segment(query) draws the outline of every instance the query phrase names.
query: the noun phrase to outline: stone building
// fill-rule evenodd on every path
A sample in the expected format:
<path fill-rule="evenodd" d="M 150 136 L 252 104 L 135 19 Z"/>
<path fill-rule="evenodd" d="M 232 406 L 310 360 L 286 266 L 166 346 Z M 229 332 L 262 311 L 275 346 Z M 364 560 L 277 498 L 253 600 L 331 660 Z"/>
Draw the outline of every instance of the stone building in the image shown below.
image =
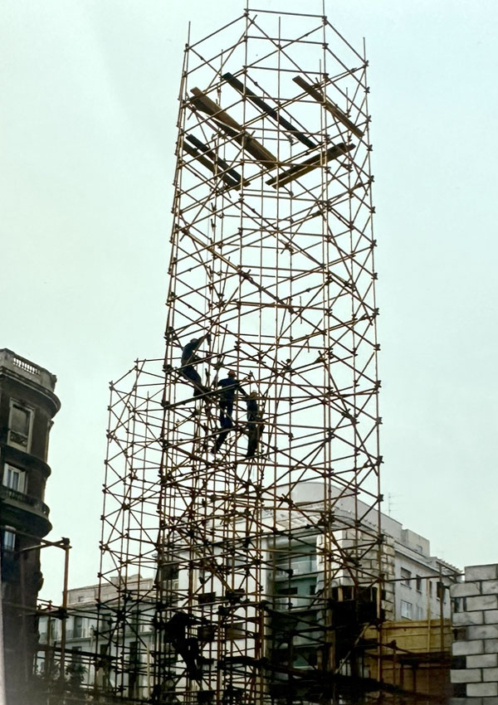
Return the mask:
<path fill-rule="evenodd" d="M 43 581 L 40 564 L 39 540 L 46 536 L 52 528 L 49 519 L 49 509 L 44 502 L 45 486 L 51 471 L 47 461 L 49 438 L 54 416 L 60 408 L 60 402 L 55 394 L 56 376 L 7 349 L 1 349 L 0 354 L 0 486 L 1 573 L 6 684 L 9 705 L 26 704 L 26 690 L 29 686 L 37 643 L 37 628 L 35 615 L 37 596 Z"/>

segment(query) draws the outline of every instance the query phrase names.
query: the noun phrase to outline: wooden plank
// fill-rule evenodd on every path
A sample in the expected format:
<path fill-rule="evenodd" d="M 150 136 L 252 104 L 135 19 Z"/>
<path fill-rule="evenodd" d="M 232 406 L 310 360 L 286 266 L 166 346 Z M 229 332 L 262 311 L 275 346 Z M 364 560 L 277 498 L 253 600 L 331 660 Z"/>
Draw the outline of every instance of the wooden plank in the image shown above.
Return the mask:
<path fill-rule="evenodd" d="M 360 138 L 363 136 L 364 132 L 359 129 L 336 104 L 330 100 L 321 92 L 320 88 L 309 84 L 306 80 L 299 76 L 297 76 L 292 79 L 297 85 L 305 91 L 313 98 L 327 109 L 332 115 L 349 129 L 356 137 Z"/>
<path fill-rule="evenodd" d="M 292 166 L 266 182 L 269 185 L 278 188 L 308 173 L 319 166 L 343 155 L 354 148 L 353 144 L 342 143 L 328 149 L 325 153 L 314 155 L 303 162 Z"/>
<path fill-rule="evenodd" d="M 194 95 L 193 104 L 199 109 L 213 117 L 217 124 L 268 170 L 276 168 L 277 164 L 276 157 L 253 137 L 246 132 L 243 127 L 216 103 L 207 96 L 198 88 L 193 88 L 190 92 Z"/>
<path fill-rule="evenodd" d="M 230 176 L 240 185 L 242 180 L 240 174 L 234 169 L 230 167 L 228 163 L 219 156 L 216 151 L 210 148 L 200 140 L 193 135 L 186 135 L 186 139 L 213 161 L 217 165 Z M 247 180 L 244 184 L 248 184 Z"/>
<path fill-rule="evenodd" d="M 236 188 L 240 187 L 240 182 L 237 182 L 225 173 L 217 170 L 215 165 L 211 160 L 204 156 L 188 144 L 184 142 L 182 146 L 184 151 L 191 156 L 217 176 L 226 184 L 231 188 L 236 187 Z"/>
<path fill-rule="evenodd" d="M 306 146 L 312 149 L 318 147 L 317 143 L 313 141 L 301 132 L 262 99 L 230 73 L 227 72 L 221 76 L 226 81 L 242 95 L 244 95 L 276 122 L 283 127 L 294 137 Z"/>

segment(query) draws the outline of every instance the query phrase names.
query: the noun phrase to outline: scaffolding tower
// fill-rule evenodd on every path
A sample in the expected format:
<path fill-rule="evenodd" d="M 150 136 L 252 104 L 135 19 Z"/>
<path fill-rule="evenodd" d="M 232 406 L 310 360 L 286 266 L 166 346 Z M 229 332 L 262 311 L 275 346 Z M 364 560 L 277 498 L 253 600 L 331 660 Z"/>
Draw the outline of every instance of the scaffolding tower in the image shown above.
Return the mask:
<path fill-rule="evenodd" d="M 241 16 L 203 39 L 186 45 L 179 94 L 178 132 L 164 360 L 140 360 L 111 390 L 102 533 L 100 624 L 97 634 L 97 671 L 105 666 L 107 688 L 118 698 L 164 703 L 237 703 L 342 701 L 357 690 L 367 627 L 380 622 L 383 608 L 378 391 L 374 248 L 372 217 L 367 67 L 364 51 L 358 53 L 323 15 L 248 8 Z M 106 602 L 105 587 L 115 585 L 119 595 Z M 217 386 L 232 371 L 233 388 Z M 153 648 L 144 635 L 153 633 Z"/>

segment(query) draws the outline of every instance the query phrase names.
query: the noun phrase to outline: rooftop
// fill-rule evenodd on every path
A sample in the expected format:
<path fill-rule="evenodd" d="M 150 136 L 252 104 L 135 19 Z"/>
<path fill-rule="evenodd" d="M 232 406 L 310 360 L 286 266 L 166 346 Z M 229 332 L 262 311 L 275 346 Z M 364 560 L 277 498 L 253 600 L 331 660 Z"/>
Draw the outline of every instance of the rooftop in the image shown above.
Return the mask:
<path fill-rule="evenodd" d="M 54 393 L 57 377 L 47 370 L 20 356 L 10 350 L 5 348 L 0 350 L 0 372 L 7 370 L 19 377 L 22 377 L 31 383 L 35 383 Z"/>

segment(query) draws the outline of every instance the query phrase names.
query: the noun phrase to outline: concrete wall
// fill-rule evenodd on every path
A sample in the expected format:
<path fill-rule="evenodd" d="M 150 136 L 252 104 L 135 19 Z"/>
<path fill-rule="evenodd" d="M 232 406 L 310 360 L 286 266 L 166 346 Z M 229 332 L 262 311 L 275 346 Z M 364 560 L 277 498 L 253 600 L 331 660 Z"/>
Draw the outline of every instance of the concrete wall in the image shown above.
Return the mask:
<path fill-rule="evenodd" d="M 451 591 L 454 607 L 452 622 L 456 639 L 452 646 L 453 659 L 451 677 L 456 698 L 451 703 L 478 703 L 484 705 L 498 705 L 498 564 L 465 567 L 465 581 L 452 586 Z"/>

